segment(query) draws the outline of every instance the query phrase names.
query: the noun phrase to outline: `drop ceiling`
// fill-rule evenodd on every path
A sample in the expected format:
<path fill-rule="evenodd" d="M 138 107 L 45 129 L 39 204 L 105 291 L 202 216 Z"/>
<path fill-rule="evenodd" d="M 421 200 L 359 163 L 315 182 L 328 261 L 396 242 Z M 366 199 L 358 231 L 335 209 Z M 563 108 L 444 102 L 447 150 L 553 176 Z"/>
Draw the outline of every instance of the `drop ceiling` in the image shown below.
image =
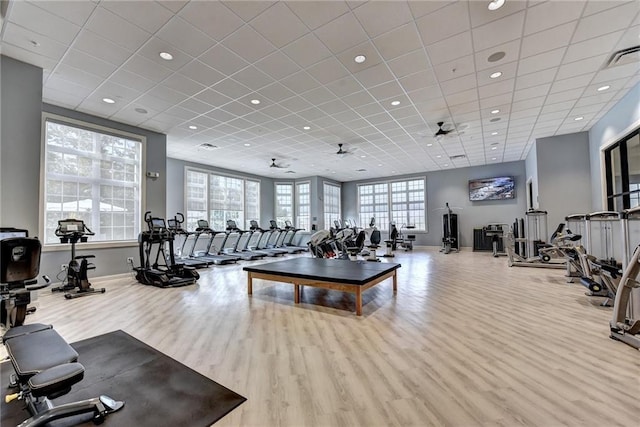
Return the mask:
<path fill-rule="evenodd" d="M 640 44 L 640 3 L 633 1 L 507 1 L 502 8 L 490 12 L 487 1 L 304 1 L 282 2 L 250 1 L 10 1 L 2 25 L 1 54 L 44 68 L 43 101 L 167 134 L 169 157 L 270 177 L 293 178 L 318 175 L 344 181 L 523 160 L 537 138 L 588 130 L 640 80 L 640 62 L 632 55 L 616 66 L 604 67 L 613 52 Z M 437 139 L 438 121 L 450 133 Z M 172 61 L 161 59 L 160 52 L 171 53 Z M 353 59 L 361 54 L 367 59 L 361 64 Z M 348 154 L 337 155 L 339 143 Z M 272 159 L 283 168 L 271 168 Z"/>

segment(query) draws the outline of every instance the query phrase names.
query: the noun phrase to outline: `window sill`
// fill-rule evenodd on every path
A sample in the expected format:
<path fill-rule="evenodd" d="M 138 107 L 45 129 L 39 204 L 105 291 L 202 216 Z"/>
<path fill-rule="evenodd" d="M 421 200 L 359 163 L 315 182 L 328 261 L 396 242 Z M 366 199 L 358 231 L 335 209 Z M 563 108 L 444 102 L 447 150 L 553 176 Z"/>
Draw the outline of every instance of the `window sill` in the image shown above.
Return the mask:
<path fill-rule="evenodd" d="M 95 249 L 107 249 L 111 248 L 132 247 L 138 247 L 138 241 L 119 241 L 117 242 L 86 242 L 82 243 L 78 242 L 76 248 L 80 250 L 86 249 L 90 250 Z M 69 249 L 70 243 L 60 243 L 56 244 L 49 244 L 43 245 L 42 252 L 68 251 Z"/>

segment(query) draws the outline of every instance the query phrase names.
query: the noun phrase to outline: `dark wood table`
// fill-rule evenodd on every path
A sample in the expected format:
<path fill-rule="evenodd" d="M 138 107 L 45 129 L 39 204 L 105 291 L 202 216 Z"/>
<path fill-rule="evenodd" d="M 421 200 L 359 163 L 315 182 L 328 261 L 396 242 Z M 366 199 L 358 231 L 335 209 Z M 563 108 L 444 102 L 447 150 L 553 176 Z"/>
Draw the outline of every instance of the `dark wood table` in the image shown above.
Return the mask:
<path fill-rule="evenodd" d="M 362 292 L 389 278 L 393 278 L 393 294 L 397 293 L 397 270 L 401 265 L 397 263 L 384 263 L 361 261 L 355 261 L 315 258 L 305 258 L 301 257 L 287 260 L 245 267 L 242 269 L 248 272 L 248 294 L 253 295 L 253 279 L 260 279 L 294 284 L 294 301 L 297 305 L 300 301 L 300 286 L 311 286 L 346 292 L 354 293 L 356 297 L 356 315 L 360 316 L 362 312 Z"/>

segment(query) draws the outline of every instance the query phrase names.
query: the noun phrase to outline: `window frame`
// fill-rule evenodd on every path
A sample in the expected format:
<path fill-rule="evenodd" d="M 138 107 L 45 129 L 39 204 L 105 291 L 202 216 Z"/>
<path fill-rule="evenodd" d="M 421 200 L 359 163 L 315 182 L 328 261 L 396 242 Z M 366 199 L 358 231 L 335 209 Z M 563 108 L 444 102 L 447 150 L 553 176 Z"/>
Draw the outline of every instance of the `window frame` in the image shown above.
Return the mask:
<path fill-rule="evenodd" d="M 312 226 L 311 203 L 311 181 L 304 181 L 294 182 L 294 218 L 291 220 L 295 228 L 301 229 L 304 231 L 310 231 Z M 308 229 L 302 227 L 298 221 L 298 217 L 301 215 L 299 210 L 301 206 L 308 206 L 309 210 L 308 217 Z M 308 193 L 302 193 L 303 194 L 308 194 L 309 200 L 309 204 L 301 204 L 299 197 L 301 193 L 299 192 L 298 187 L 302 185 L 307 185 L 309 189 Z"/>
<path fill-rule="evenodd" d="M 393 216 L 393 195 L 392 184 L 397 183 L 407 183 L 413 181 L 417 181 L 421 180 L 423 183 L 423 188 L 424 218 L 424 229 L 419 228 L 411 229 L 411 233 L 428 233 L 429 226 L 428 225 L 427 189 L 427 181 L 425 176 L 420 177 L 408 178 L 403 179 L 371 182 L 366 182 L 357 184 L 356 194 L 357 200 L 356 206 L 358 219 L 361 220 L 361 204 L 360 187 L 367 186 L 386 185 L 387 189 L 387 215 L 389 220 L 385 224 L 381 224 L 376 217 L 376 226 L 379 230 L 388 232 L 389 222 L 394 221 Z M 396 227 L 400 228 L 403 224 L 396 224 Z M 376 216 L 374 211 L 370 216 Z M 410 190 L 403 190 L 408 193 Z M 368 218 L 366 225 L 368 228 Z"/>
<path fill-rule="evenodd" d="M 39 236 L 42 236 L 42 252 L 68 250 L 68 243 L 45 243 L 46 202 L 46 169 L 47 147 L 47 122 L 52 122 L 89 131 L 133 140 L 140 143 L 140 196 L 139 200 L 140 206 L 139 228 L 142 232 L 145 226 L 144 215 L 146 208 L 146 157 L 147 139 L 145 135 L 130 132 L 60 115 L 47 112 L 43 112 L 41 116 L 41 138 L 39 190 L 39 223 L 38 228 Z M 131 240 L 107 241 L 93 241 L 89 239 L 86 243 L 82 243 L 82 247 L 88 249 L 96 249 L 138 246 L 137 236 Z"/>
<path fill-rule="evenodd" d="M 332 219 L 327 225 L 327 212 L 326 188 L 329 187 L 337 188 L 338 192 L 338 218 L 336 219 L 342 220 L 342 186 L 329 181 L 323 181 L 323 188 L 322 192 L 323 198 L 323 213 L 324 229 L 328 230 L 334 226 Z"/>
<path fill-rule="evenodd" d="M 612 143 L 602 147 L 601 154 L 604 168 L 602 168 L 604 176 L 603 195 L 604 205 L 607 211 L 613 211 L 625 209 L 630 209 L 632 199 L 637 200 L 640 190 L 630 190 L 630 182 L 628 156 L 627 142 L 636 137 L 640 137 L 640 127 L 636 127 L 635 129 L 621 137 Z M 612 174 L 612 152 L 617 149 L 619 150 L 620 166 L 621 192 L 616 192 L 616 186 Z M 622 202 L 622 209 L 616 209 L 616 200 L 621 198 Z"/>
<path fill-rule="evenodd" d="M 291 212 L 291 217 L 287 219 L 295 222 L 296 206 L 296 199 L 295 191 L 296 185 L 294 181 L 274 181 L 274 197 L 273 214 L 273 218 L 278 224 L 278 226 L 284 226 L 284 223 L 280 224 L 280 222 L 278 219 L 278 209 L 279 205 L 278 200 L 278 186 L 289 186 L 291 189 L 290 196 L 291 194 L 291 202 L 290 206 Z"/>
<path fill-rule="evenodd" d="M 248 228 L 246 225 L 250 219 L 255 219 L 259 222 L 261 217 L 246 219 L 246 201 L 247 193 L 246 188 L 247 182 L 253 182 L 258 184 L 257 205 L 257 211 L 260 216 L 261 212 L 261 192 L 262 180 L 255 178 L 240 175 L 224 173 L 204 168 L 201 168 L 185 165 L 183 173 L 183 212 L 185 216 L 185 230 L 187 227 L 186 223 L 188 216 L 188 204 L 187 200 L 188 190 L 188 183 L 187 176 L 189 171 L 206 174 L 207 175 L 205 197 L 206 195 L 206 211 L 207 209 L 206 219 L 210 221 L 211 208 L 210 191 L 211 176 L 214 175 L 222 177 L 242 180 L 243 196 L 243 214 L 245 217 L 244 224 L 236 224 L 242 228 Z M 219 232 L 224 230 L 215 230 Z"/>

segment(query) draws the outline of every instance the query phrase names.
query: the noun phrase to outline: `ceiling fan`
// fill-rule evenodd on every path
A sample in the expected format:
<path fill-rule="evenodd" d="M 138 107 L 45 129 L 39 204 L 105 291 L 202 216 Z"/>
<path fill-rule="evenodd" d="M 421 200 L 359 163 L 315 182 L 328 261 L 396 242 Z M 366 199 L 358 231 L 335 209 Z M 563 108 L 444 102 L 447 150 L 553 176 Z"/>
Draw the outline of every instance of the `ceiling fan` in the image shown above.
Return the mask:
<path fill-rule="evenodd" d="M 443 129 L 444 122 L 438 122 L 437 124 L 439 128 L 438 130 L 434 135 L 436 138 L 444 136 L 454 131 L 454 129 L 446 129 L 448 130 Z"/>
<path fill-rule="evenodd" d="M 276 159 L 274 158 L 272 158 L 272 162 L 269 167 L 272 168 L 279 168 L 284 169 L 288 168 L 288 165 L 284 165 L 278 164 L 276 163 Z"/>
<path fill-rule="evenodd" d="M 338 145 L 339 149 L 335 154 L 339 155 L 340 156 L 350 154 L 353 152 L 345 149 L 343 149 L 343 143 L 339 143 Z"/>

